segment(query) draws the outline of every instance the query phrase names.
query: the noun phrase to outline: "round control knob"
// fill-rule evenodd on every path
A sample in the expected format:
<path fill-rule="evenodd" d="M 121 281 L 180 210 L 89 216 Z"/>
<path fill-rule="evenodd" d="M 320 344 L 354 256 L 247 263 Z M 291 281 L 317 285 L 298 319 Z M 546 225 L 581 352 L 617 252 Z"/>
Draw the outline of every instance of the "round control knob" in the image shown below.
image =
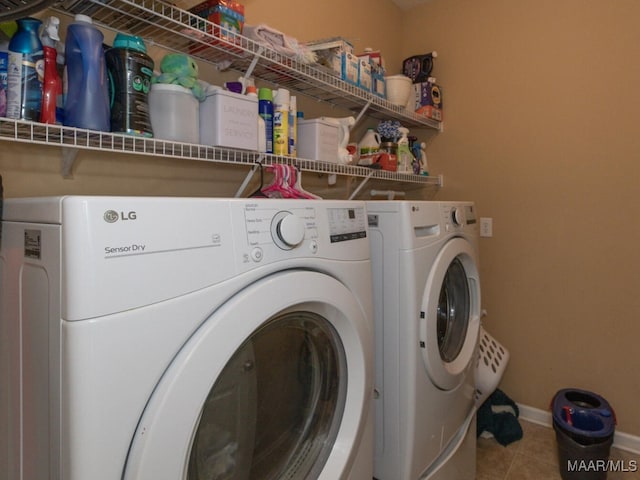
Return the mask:
<path fill-rule="evenodd" d="M 298 217 L 288 212 L 280 212 L 272 219 L 272 235 L 274 240 L 279 247 L 285 249 L 291 249 L 298 245 L 304 240 L 305 228 L 303 221 Z"/>
<path fill-rule="evenodd" d="M 463 214 L 462 210 L 459 209 L 455 207 L 451 209 L 451 217 L 454 224 L 459 226 L 463 224 L 464 222 Z"/>

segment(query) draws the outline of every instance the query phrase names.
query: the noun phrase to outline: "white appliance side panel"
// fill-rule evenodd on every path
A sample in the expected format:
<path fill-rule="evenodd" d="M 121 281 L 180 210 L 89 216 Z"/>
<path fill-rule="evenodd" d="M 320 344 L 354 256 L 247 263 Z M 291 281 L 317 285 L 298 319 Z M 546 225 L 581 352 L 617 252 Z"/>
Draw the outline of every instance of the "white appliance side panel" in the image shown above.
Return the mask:
<path fill-rule="evenodd" d="M 61 220 L 60 207 L 60 203 L 64 197 L 34 197 L 32 198 L 13 198 L 5 199 L 3 205 L 3 221 L 10 221 L 30 223 L 51 224 L 60 224 Z"/>
<path fill-rule="evenodd" d="M 10 479 L 31 478 L 59 478 L 60 415 L 59 391 L 60 379 L 60 331 L 59 302 L 60 270 L 59 265 L 60 227 L 56 225 L 20 224 L 6 221 L 3 225 L 2 314 L 0 321 L 2 352 L 0 376 L 3 380 L 0 402 L 2 432 L 7 432 L 2 441 L 9 441 L 8 448 L 3 448 L 0 464 Z"/>

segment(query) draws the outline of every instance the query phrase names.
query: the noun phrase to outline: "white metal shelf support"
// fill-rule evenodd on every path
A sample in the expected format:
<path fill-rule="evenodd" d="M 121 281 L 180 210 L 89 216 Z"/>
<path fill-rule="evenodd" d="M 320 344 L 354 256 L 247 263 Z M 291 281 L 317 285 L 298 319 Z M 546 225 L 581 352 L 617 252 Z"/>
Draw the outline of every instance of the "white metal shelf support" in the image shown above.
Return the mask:
<path fill-rule="evenodd" d="M 73 178 L 72 170 L 79 152 L 77 148 L 62 146 L 61 171 L 62 178 L 69 179 Z"/>
<path fill-rule="evenodd" d="M 349 197 L 349 200 L 352 200 L 357 196 L 364 186 L 372 176 L 374 173 L 373 169 L 361 182 L 352 193 Z"/>
<path fill-rule="evenodd" d="M 236 192 L 234 198 L 240 198 L 242 194 L 253 177 L 257 170 L 262 168 L 262 160 L 264 159 L 264 155 L 260 155 L 256 162 L 252 167 L 248 173 L 240 186 Z"/>
<path fill-rule="evenodd" d="M 360 112 L 357 116 L 354 123 L 354 126 L 357 125 L 371 105 L 372 104 L 372 100 L 371 99 L 367 101 L 367 102 L 362 108 Z"/>
<path fill-rule="evenodd" d="M 254 71 L 257 64 L 260 59 L 260 56 L 264 53 L 265 49 L 264 46 L 260 46 L 255 54 L 253 59 L 246 71 L 244 73 L 242 77 L 245 81 L 250 78 Z M 246 88 L 246 82 L 243 82 L 243 87 Z"/>

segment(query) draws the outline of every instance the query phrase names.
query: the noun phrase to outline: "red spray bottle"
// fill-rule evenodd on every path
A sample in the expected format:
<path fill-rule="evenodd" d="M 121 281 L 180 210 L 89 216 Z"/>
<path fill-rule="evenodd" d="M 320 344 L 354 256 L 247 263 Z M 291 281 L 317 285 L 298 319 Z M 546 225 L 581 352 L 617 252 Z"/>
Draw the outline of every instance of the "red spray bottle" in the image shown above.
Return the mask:
<path fill-rule="evenodd" d="M 44 61 L 44 73 L 42 103 L 40 118 L 41 123 L 55 124 L 56 123 L 61 124 L 62 120 L 61 116 L 62 108 L 57 108 L 57 101 L 62 95 L 62 82 L 57 69 L 57 56 L 56 43 L 60 40 L 58 32 L 60 20 L 56 17 L 50 16 L 44 25 L 40 37 L 43 45 Z"/>

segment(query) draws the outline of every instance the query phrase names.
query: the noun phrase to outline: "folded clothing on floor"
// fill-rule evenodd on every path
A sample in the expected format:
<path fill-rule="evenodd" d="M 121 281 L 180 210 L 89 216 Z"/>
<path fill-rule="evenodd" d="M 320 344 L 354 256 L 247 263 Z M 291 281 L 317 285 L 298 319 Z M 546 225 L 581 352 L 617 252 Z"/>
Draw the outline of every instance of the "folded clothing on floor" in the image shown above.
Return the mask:
<path fill-rule="evenodd" d="M 480 436 L 483 432 L 487 432 L 493 435 L 498 443 L 504 446 L 521 439 L 523 435 L 522 428 L 518 420 L 519 414 L 519 410 L 515 402 L 499 389 L 496 389 L 479 408 L 477 412 L 477 435 Z"/>

